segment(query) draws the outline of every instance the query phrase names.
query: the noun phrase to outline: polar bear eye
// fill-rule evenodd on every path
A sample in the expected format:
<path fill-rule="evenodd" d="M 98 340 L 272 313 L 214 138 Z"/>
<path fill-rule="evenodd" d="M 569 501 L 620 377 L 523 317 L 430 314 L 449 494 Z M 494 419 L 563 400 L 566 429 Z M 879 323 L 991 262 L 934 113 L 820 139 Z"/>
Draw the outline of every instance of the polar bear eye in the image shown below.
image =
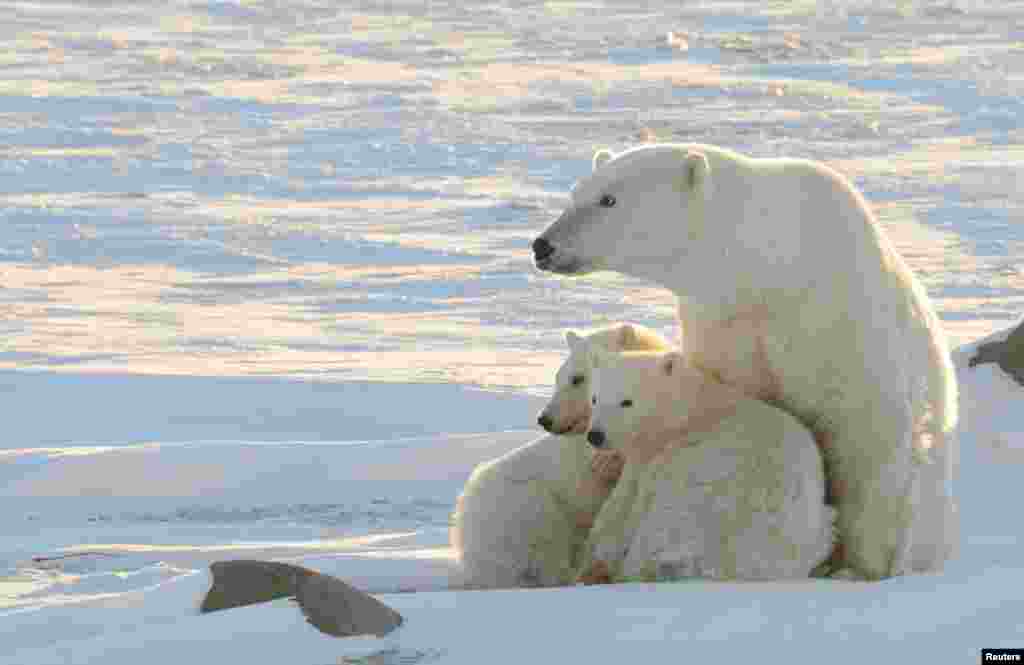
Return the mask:
<path fill-rule="evenodd" d="M 591 400 L 593 405 L 596 405 L 597 398 L 596 395 L 593 395 Z"/>
<path fill-rule="evenodd" d="M 574 375 L 571 379 L 571 383 L 573 386 L 577 386 L 581 385 L 584 381 L 585 376 L 581 375 Z"/>
<path fill-rule="evenodd" d="M 624 399 L 620 404 L 621 407 L 626 408 L 633 406 L 633 401 L 630 399 Z"/>
<path fill-rule="evenodd" d="M 604 194 L 601 198 L 599 202 L 602 207 L 614 207 L 616 203 L 616 200 L 614 196 L 608 194 Z"/>

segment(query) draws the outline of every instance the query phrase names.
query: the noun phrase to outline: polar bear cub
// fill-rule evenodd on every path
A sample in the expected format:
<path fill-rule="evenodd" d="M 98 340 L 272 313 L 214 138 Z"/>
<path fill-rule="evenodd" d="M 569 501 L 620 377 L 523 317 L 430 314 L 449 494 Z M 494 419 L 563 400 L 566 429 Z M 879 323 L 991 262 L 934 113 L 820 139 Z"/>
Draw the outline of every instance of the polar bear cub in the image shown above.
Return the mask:
<path fill-rule="evenodd" d="M 623 468 L 620 454 L 594 451 L 586 442 L 585 436 L 590 418 L 590 376 L 589 349 L 595 346 L 612 351 L 668 349 L 668 342 L 652 330 L 633 324 L 617 324 L 585 335 L 570 331 L 565 334 L 571 353 L 557 372 L 555 391 L 550 403 L 542 410 L 538 420 L 551 434 L 526 444 L 498 458 L 476 466 L 457 502 L 449 537 L 459 561 L 455 585 L 470 588 L 491 588 L 570 584 L 577 562 L 577 556 L 596 515 Z"/>
<path fill-rule="evenodd" d="M 592 379 L 593 409 L 588 441 L 597 448 L 619 450 L 627 460 L 620 481 L 600 511 L 581 557 L 581 581 L 663 580 L 693 577 L 764 580 L 807 577 L 832 554 L 834 510 L 825 504 L 825 480 L 822 457 L 810 432 L 791 415 L 722 383 L 697 368 L 681 352 L 634 352 L 612 355 L 596 349 L 591 352 L 595 369 Z"/>

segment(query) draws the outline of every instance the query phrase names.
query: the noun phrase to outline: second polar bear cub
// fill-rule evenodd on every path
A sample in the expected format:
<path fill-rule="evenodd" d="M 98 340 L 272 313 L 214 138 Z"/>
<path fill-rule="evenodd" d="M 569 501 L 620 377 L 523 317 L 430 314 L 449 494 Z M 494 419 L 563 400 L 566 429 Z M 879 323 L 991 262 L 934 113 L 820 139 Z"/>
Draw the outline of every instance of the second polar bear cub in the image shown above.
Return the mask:
<path fill-rule="evenodd" d="M 620 481 L 600 512 L 581 557 L 581 581 L 661 580 L 694 577 L 725 579 L 777 579 L 807 577 L 830 556 L 833 544 L 833 509 L 826 505 L 823 461 L 810 432 L 791 415 L 720 382 L 691 365 L 685 354 L 676 351 L 611 353 L 591 350 L 593 407 L 588 441 L 597 448 L 621 450 L 626 462 Z"/>
<path fill-rule="evenodd" d="M 580 549 L 597 513 L 621 472 L 621 457 L 596 451 L 587 445 L 584 435 L 590 419 L 590 348 L 602 348 L 610 351 L 667 349 L 668 342 L 652 330 L 639 325 L 624 323 L 602 328 L 585 335 L 569 331 L 565 338 L 571 352 L 557 373 L 554 395 L 537 420 L 550 434 L 475 467 L 456 503 L 450 536 L 459 564 L 454 582 L 458 587 L 491 588 L 564 585 L 571 582 Z"/>

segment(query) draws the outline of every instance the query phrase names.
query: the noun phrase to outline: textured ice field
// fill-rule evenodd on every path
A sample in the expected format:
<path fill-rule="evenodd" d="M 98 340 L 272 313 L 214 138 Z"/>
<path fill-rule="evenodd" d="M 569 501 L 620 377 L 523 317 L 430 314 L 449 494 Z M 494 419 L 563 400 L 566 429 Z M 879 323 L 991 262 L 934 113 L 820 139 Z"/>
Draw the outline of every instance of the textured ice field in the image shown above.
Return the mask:
<path fill-rule="evenodd" d="M 53 370 L 316 377 L 328 380 L 437 381 L 532 389 L 546 385 L 564 327 L 636 319 L 672 332 L 672 305 L 665 292 L 616 275 L 570 281 L 536 272 L 529 263 L 528 242 L 556 212 L 597 146 L 621 148 L 642 140 L 701 140 L 759 155 L 790 155 L 824 159 L 857 181 L 934 299 L 952 333 L 970 338 L 1021 310 L 1018 269 L 1022 93 L 1019 2 L 823 2 L 589 3 L 159 2 L 115 0 L 101 4 L 7 2 L 0 35 L 8 46 L 0 57 L 0 254 L 3 348 L 0 367 Z"/>
<path fill-rule="evenodd" d="M 562 330 L 627 320 L 645 323 L 676 339 L 669 294 L 615 274 L 567 280 L 533 270 L 527 244 L 558 210 L 595 149 L 652 140 L 705 141 L 760 155 L 820 158 L 846 173 L 861 187 L 899 249 L 929 291 L 954 345 L 978 339 L 1024 314 L 1021 211 L 1024 158 L 1024 3 L 1011 1 L 630 3 L 626 2 L 288 2 L 112 0 L 104 3 L 0 2 L 0 283 L 0 630 L 0 663 L 16 628 L 20 648 L 179 619 L 182 606 L 142 591 L 163 584 L 191 603 L 207 561 L 235 555 L 307 559 L 378 591 L 444 586 L 446 520 L 471 466 L 536 435 L 531 425 L 563 351 Z M 962 476 L 966 552 L 938 596 L 896 608 L 931 608 L 921 620 L 947 635 L 928 652 L 961 654 L 1022 630 L 1005 604 L 1020 596 L 1020 531 L 1012 529 L 1021 446 L 1014 392 L 987 366 L 978 371 Z M 805 620 L 768 604 L 731 615 L 707 591 L 698 602 L 719 608 L 701 634 L 688 613 L 686 640 L 782 628 Z M 848 634 L 861 645 L 891 638 L 870 609 L 884 604 L 891 584 L 843 614 L 841 595 L 816 598 L 816 615 L 860 616 L 866 632 Z M 741 592 L 746 605 L 762 600 L 760 588 Z M 903 583 L 924 594 L 930 582 L 916 580 Z M 851 656 L 883 656 L 868 646 Z"/>

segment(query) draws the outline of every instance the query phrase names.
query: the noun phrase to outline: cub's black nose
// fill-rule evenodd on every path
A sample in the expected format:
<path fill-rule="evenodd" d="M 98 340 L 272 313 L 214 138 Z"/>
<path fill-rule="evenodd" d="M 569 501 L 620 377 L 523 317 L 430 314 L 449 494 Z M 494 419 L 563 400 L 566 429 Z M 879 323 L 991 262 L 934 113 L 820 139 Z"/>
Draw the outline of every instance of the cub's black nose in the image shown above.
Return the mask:
<path fill-rule="evenodd" d="M 551 431 L 551 427 L 553 426 L 553 419 L 549 416 L 545 414 L 542 414 L 538 417 L 537 421 L 540 426 L 547 431 Z"/>
<path fill-rule="evenodd" d="M 606 442 L 606 436 L 604 432 L 600 430 L 591 430 L 587 435 L 588 442 L 593 446 L 599 448 L 604 446 Z"/>
<path fill-rule="evenodd" d="M 543 237 L 539 237 L 532 242 L 532 247 L 536 261 L 541 261 L 551 256 L 555 252 L 555 247 Z"/>

